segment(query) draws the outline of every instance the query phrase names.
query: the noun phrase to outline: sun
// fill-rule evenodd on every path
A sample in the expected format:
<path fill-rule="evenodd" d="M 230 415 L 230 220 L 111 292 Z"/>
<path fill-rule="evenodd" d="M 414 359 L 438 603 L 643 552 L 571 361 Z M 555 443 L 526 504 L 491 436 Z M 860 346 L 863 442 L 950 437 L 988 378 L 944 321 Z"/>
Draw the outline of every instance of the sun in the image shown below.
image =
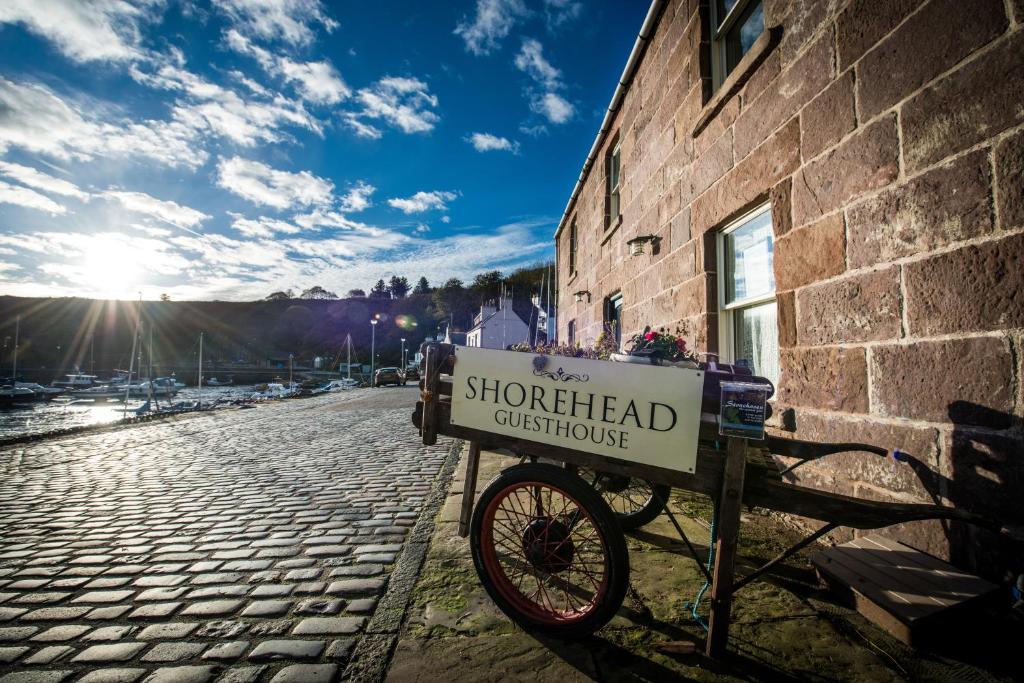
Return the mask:
<path fill-rule="evenodd" d="M 122 299 L 135 297 L 139 287 L 143 283 L 145 271 L 142 265 L 145 256 L 123 236 L 110 234 L 96 235 L 89 240 L 83 254 L 83 273 L 89 282 L 88 286 L 96 298 Z"/>

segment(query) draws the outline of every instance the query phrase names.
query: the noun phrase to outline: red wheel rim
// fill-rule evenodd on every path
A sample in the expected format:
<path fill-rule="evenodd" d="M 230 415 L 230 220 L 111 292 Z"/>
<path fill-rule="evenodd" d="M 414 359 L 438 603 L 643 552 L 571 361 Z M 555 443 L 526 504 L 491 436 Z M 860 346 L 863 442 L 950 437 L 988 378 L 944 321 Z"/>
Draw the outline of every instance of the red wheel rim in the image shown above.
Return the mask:
<path fill-rule="evenodd" d="M 570 494 L 546 482 L 533 481 L 509 485 L 492 498 L 484 512 L 481 534 L 482 560 L 495 588 L 520 613 L 536 621 L 550 625 L 564 625 L 580 621 L 593 612 L 607 593 L 610 581 L 608 552 L 604 538 L 590 513 Z"/>

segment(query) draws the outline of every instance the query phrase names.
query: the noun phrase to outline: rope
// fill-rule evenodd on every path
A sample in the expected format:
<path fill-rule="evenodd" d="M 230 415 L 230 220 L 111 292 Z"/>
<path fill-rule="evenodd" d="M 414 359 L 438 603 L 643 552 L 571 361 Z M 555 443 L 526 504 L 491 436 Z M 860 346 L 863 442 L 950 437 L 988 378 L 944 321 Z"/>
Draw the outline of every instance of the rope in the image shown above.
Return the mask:
<path fill-rule="evenodd" d="M 684 602 L 684 609 L 690 609 L 690 613 L 695 622 L 705 630 L 703 631 L 708 631 L 709 627 L 705 620 L 699 615 L 698 610 L 703 597 L 712 584 L 711 580 L 706 579 L 704 584 L 698 592 L 693 602 Z M 710 576 L 712 570 L 714 565 L 715 551 L 717 536 L 717 505 L 713 505 L 712 516 L 710 527 L 708 553 L 708 557 L 706 565 L 706 575 Z M 719 442 L 716 439 L 715 444 L 716 450 L 721 450 Z"/>
<path fill-rule="evenodd" d="M 684 609 L 689 607 L 691 615 L 696 623 L 702 627 L 705 631 L 709 630 L 708 624 L 698 612 L 701 601 L 706 592 L 711 586 L 711 582 L 705 579 L 705 582 L 697 594 L 692 604 L 688 602 L 684 603 Z M 708 572 L 712 570 L 714 562 L 715 548 L 717 536 L 717 506 L 713 511 L 710 529 L 708 556 L 706 567 Z"/>

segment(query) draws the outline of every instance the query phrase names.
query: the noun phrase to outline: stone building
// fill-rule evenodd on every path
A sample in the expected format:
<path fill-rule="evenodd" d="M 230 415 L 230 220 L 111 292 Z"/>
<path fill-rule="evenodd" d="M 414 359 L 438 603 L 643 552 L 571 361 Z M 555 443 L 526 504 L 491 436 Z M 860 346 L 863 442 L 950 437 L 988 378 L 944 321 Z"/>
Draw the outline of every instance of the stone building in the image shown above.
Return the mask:
<path fill-rule="evenodd" d="M 1019 524 L 1024 522 L 1024 451 L 1022 444 L 1024 335 L 1024 0 L 654 0 L 556 234 L 560 339 L 588 343 L 611 321 L 627 336 L 648 324 L 682 329 L 691 346 L 731 361 L 746 359 L 777 383 L 774 429 L 801 438 L 830 441 L 861 440 L 912 454 L 906 466 L 868 456 L 834 456 L 802 469 L 799 483 L 872 499 L 957 505 Z M 888 531 L 918 548 L 988 572 L 1020 562 L 1022 553 L 990 533 L 926 521 Z"/>

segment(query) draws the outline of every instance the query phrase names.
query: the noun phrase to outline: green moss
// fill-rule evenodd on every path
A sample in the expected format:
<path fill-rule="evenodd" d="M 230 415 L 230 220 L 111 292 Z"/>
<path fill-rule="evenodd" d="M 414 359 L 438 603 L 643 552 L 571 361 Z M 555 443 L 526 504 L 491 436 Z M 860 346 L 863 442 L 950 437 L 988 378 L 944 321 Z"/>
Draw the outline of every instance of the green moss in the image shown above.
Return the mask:
<path fill-rule="evenodd" d="M 480 585 L 475 572 L 461 564 L 449 561 L 427 560 L 415 589 L 412 601 L 415 606 L 424 608 L 428 605 L 452 613 L 463 612 L 468 606 L 468 595 Z"/>

